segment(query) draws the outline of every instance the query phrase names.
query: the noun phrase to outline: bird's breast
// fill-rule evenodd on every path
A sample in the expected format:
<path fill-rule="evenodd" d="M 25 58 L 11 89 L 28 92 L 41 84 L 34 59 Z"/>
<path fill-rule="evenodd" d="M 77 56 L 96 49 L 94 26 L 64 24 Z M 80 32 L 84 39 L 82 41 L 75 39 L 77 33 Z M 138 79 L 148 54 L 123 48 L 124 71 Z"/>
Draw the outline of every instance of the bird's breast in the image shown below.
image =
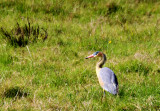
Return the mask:
<path fill-rule="evenodd" d="M 96 71 L 99 83 L 101 86 L 102 88 L 104 85 L 104 83 L 102 79 L 99 74 L 101 68 L 96 68 Z"/>

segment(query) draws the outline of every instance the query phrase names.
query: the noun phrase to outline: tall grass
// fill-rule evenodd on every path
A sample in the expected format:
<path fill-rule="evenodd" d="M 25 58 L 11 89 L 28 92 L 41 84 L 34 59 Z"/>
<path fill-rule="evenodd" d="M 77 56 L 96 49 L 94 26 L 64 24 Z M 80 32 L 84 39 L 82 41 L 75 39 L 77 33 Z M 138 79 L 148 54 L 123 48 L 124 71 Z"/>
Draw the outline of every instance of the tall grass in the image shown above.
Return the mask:
<path fill-rule="evenodd" d="M 17 0 L 2 0 L 0 3 L 0 11 L 1 15 L 0 20 L 0 27 L 10 34 L 10 36 L 17 38 L 18 36 L 14 33 L 17 22 L 23 33 L 28 18 L 33 25 L 33 30 L 37 30 L 37 23 L 39 27 L 47 30 L 47 34 L 42 30 L 40 31 L 36 42 L 32 42 L 32 39 L 27 39 L 28 43 L 24 45 L 17 45 L 10 44 L 10 40 L 6 39 L 6 34 L 1 31 L 0 36 L 0 110 L 96 110 L 145 110 L 160 110 L 160 66 L 160 35 L 159 28 L 160 20 L 159 18 L 160 2 L 155 0 L 132 0 L 128 1 L 124 0 L 112 0 L 108 1 L 98 0 L 54 0 L 50 1 L 34 0 L 21 1 Z M 95 66 L 97 59 L 85 60 L 85 57 L 94 52 L 95 51 L 103 51 L 107 56 L 107 62 L 104 66 L 111 68 L 117 76 L 119 83 L 119 96 L 114 96 L 108 93 L 107 93 L 102 103 L 101 99 L 103 92 L 96 77 Z M 32 38 L 37 37 L 36 34 L 31 33 Z M 28 37 L 26 32 L 24 37 Z M 43 37 L 46 40 L 43 42 Z"/>

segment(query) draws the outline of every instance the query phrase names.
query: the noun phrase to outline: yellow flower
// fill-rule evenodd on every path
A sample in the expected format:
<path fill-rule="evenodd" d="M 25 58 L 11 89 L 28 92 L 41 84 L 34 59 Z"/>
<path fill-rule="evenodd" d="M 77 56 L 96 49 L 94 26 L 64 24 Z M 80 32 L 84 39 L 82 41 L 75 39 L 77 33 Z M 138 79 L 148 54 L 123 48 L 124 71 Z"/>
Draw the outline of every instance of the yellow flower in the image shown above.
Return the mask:
<path fill-rule="evenodd" d="M 109 41 L 109 45 L 111 42 L 112 41 Z"/>

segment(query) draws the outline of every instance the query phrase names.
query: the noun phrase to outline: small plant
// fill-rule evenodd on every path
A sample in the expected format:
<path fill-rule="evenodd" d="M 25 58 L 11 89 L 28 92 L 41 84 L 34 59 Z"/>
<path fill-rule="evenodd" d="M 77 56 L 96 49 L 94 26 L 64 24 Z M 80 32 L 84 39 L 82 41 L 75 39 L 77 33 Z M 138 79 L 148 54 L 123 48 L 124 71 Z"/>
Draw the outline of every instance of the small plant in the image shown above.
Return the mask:
<path fill-rule="evenodd" d="M 7 31 L 2 27 L 1 26 L 1 30 L 0 30 L 2 34 L 7 41 L 7 42 L 13 46 L 17 47 L 18 46 L 23 47 L 29 44 L 30 43 L 34 43 L 38 41 L 39 40 L 45 41 L 47 39 L 48 35 L 47 30 L 43 30 L 45 29 L 39 27 L 39 24 L 38 26 L 34 26 L 32 25 L 31 27 L 31 24 L 28 20 L 28 23 L 23 26 L 23 27 L 19 25 L 18 21 L 17 24 L 11 31 Z"/>
<path fill-rule="evenodd" d="M 30 94 L 24 91 L 19 87 L 15 86 L 17 87 L 13 87 L 8 89 L 4 92 L 4 97 L 9 98 L 15 98 L 13 97 L 17 98 L 18 96 L 18 98 L 25 97 L 29 95 Z"/>
<path fill-rule="evenodd" d="M 97 14 L 99 14 L 104 16 L 108 16 L 109 17 L 114 14 L 115 15 L 118 11 L 122 11 L 122 7 L 116 3 L 114 2 L 110 2 L 108 3 L 103 7 L 98 8 L 97 10 Z"/>
<path fill-rule="evenodd" d="M 112 3 L 107 4 L 108 11 L 107 14 L 111 14 L 116 12 L 120 9 L 120 5 L 119 7 L 115 2 L 110 2 Z"/>

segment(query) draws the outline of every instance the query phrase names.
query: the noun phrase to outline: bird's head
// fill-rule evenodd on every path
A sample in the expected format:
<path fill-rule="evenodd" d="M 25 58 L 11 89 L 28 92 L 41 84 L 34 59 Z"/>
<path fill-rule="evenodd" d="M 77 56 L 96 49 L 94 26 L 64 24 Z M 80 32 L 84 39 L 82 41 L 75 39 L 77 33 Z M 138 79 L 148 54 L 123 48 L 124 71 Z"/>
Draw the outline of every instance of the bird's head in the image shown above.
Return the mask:
<path fill-rule="evenodd" d="M 89 56 L 84 59 L 86 59 L 96 57 L 100 57 L 104 54 L 102 52 L 98 51 L 96 51 L 96 52 Z"/>

